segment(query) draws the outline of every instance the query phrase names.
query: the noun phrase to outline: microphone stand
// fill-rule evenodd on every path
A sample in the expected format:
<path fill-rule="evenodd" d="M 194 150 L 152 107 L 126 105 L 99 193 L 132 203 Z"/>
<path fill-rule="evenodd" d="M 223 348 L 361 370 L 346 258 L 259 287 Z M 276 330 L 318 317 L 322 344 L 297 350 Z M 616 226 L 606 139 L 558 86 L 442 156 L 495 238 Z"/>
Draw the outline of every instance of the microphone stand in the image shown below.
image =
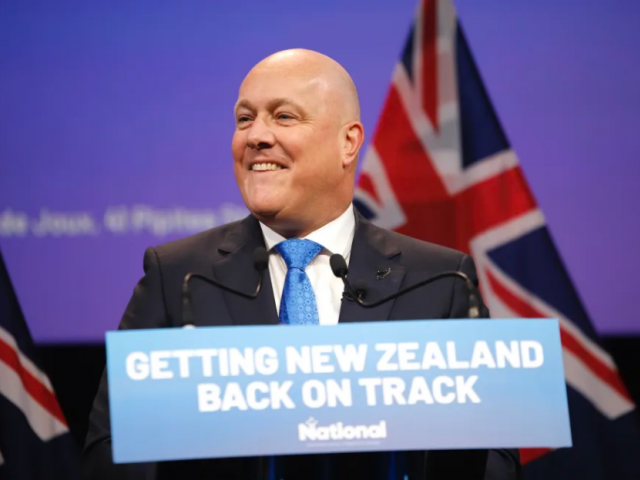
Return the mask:
<path fill-rule="evenodd" d="M 478 291 L 471 279 L 464 273 L 457 271 L 449 271 L 440 273 L 417 283 L 388 296 L 373 302 L 366 302 L 362 299 L 362 295 L 354 291 L 348 280 L 348 269 L 346 262 L 342 256 L 338 254 L 333 254 L 330 259 L 331 268 L 335 276 L 341 278 L 347 292 L 352 299 L 361 306 L 365 308 L 373 308 L 406 294 L 416 289 L 444 278 L 452 277 L 456 277 L 464 280 L 469 293 L 469 318 L 479 318 L 480 314 L 480 308 Z"/>
<path fill-rule="evenodd" d="M 268 254 L 264 247 L 258 247 L 254 252 L 254 267 L 259 273 L 259 279 L 255 291 L 249 294 L 228 286 L 214 279 L 210 278 L 205 275 L 193 272 L 190 272 L 185 275 L 182 287 L 182 326 L 188 328 L 195 327 L 192 300 L 189 286 L 192 279 L 196 278 L 230 293 L 249 299 L 255 299 L 260 293 L 263 281 L 264 273 L 268 266 Z"/>

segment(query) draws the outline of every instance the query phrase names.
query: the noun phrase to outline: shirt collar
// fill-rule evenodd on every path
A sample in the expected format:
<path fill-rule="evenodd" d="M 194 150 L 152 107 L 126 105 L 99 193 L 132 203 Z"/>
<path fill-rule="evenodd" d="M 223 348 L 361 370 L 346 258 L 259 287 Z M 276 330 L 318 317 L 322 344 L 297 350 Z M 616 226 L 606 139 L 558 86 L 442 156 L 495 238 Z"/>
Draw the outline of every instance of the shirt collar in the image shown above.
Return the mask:
<path fill-rule="evenodd" d="M 347 258 L 349 255 L 355 231 L 355 214 L 351 203 L 346 211 L 336 219 L 330 222 L 319 229 L 311 233 L 303 238 L 316 242 L 324 247 L 323 253 L 333 254 L 338 253 Z M 260 222 L 260 226 L 262 230 L 267 250 L 271 251 L 275 245 L 286 240 L 285 238 L 267 226 Z"/>

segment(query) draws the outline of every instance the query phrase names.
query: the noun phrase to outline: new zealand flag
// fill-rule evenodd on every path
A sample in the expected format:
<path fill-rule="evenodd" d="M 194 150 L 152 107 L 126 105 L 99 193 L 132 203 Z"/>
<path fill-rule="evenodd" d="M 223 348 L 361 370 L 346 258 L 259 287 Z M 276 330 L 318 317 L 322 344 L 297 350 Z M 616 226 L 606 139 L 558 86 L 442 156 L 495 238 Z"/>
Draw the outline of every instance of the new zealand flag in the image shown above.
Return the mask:
<path fill-rule="evenodd" d="M 372 143 L 365 155 L 355 201 L 360 211 L 377 224 L 404 234 L 454 248 L 472 254 L 476 263 L 483 295 L 494 318 L 545 317 L 559 318 L 574 448 L 551 451 L 546 449 L 520 450 L 527 479 L 640 479 L 640 440 L 635 417 L 635 406 L 621 380 L 611 356 L 603 349 L 557 252 L 542 214 L 527 184 L 515 153 L 511 148 L 489 99 L 450 0 L 423 0 L 419 6 L 407 41 L 396 68 Z"/>
<path fill-rule="evenodd" d="M 72 439 L 66 422 L 48 378 L 38 365 L 33 344 L 1 255 L 0 256 L 0 479 L 14 480 L 65 480 L 78 478 L 77 449 Z"/>

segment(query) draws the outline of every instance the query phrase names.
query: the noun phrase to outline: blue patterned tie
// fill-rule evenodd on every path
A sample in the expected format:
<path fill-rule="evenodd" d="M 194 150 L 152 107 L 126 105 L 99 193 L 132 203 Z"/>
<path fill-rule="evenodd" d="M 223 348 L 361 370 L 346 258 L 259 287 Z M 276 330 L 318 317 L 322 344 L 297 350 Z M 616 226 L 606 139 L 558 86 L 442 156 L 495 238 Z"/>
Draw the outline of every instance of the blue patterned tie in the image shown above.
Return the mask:
<path fill-rule="evenodd" d="M 289 239 L 278 244 L 274 247 L 277 253 L 283 258 L 288 269 L 283 290 L 280 306 L 279 319 L 282 324 L 319 324 L 315 295 L 305 269 L 310 262 L 319 254 L 323 247 L 313 241 L 302 239 Z"/>

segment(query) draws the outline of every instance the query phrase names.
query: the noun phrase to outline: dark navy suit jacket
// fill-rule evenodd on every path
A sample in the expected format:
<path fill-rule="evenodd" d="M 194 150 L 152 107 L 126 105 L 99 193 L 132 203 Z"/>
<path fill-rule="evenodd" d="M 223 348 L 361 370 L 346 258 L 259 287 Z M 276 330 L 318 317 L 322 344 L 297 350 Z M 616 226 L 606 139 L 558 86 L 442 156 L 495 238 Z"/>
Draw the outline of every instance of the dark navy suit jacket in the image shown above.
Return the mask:
<path fill-rule="evenodd" d="M 181 286 L 186 273 L 193 272 L 214 277 L 239 290 L 251 293 L 257 284 L 258 274 L 253 265 L 253 251 L 264 243 L 259 223 L 253 216 L 148 250 L 144 257 L 144 276 L 135 288 L 120 324 L 120 329 L 163 328 L 181 325 Z M 349 265 L 350 282 L 363 281 L 367 284 L 367 300 L 373 300 L 392 294 L 405 286 L 445 271 L 459 270 L 478 282 L 472 257 L 453 250 L 407 237 L 375 226 L 356 213 L 356 226 Z M 261 458 L 221 459 L 156 466 L 152 464 L 114 465 L 112 461 L 107 379 L 104 374 L 93 407 L 83 458 L 83 467 L 86 478 L 128 479 L 169 477 L 168 471 L 178 472 L 176 478 L 225 478 L 254 479 L 264 473 L 265 460 Z M 339 323 L 348 322 L 459 318 L 468 316 L 468 294 L 462 281 L 448 277 L 375 308 L 365 309 L 352 301 L 342 300 Z M 329 455 L 302 455 L 277 458 L 279 473 L 284 479 L 343 478 L 389 478 L 389 467 L 418 473 L 434 454 L 430 452 L 412 452 L 403 454 L 373 453 Z M 246 299 L 197 280 L 191 283 L 195 323 L 200 326 L 279 324 L 271 283 L 267 272 L 261 292 L 255 300 Z M 520 478 L 518 450 L 489 450 L 485 480 L 508 480 Z M 376 273 L 381 270 L 390 272 L 381 280 Z M 483 306 L 483 316 L 489 315 Z M 211 432 L 223 436 L 225 432 Z"/>

